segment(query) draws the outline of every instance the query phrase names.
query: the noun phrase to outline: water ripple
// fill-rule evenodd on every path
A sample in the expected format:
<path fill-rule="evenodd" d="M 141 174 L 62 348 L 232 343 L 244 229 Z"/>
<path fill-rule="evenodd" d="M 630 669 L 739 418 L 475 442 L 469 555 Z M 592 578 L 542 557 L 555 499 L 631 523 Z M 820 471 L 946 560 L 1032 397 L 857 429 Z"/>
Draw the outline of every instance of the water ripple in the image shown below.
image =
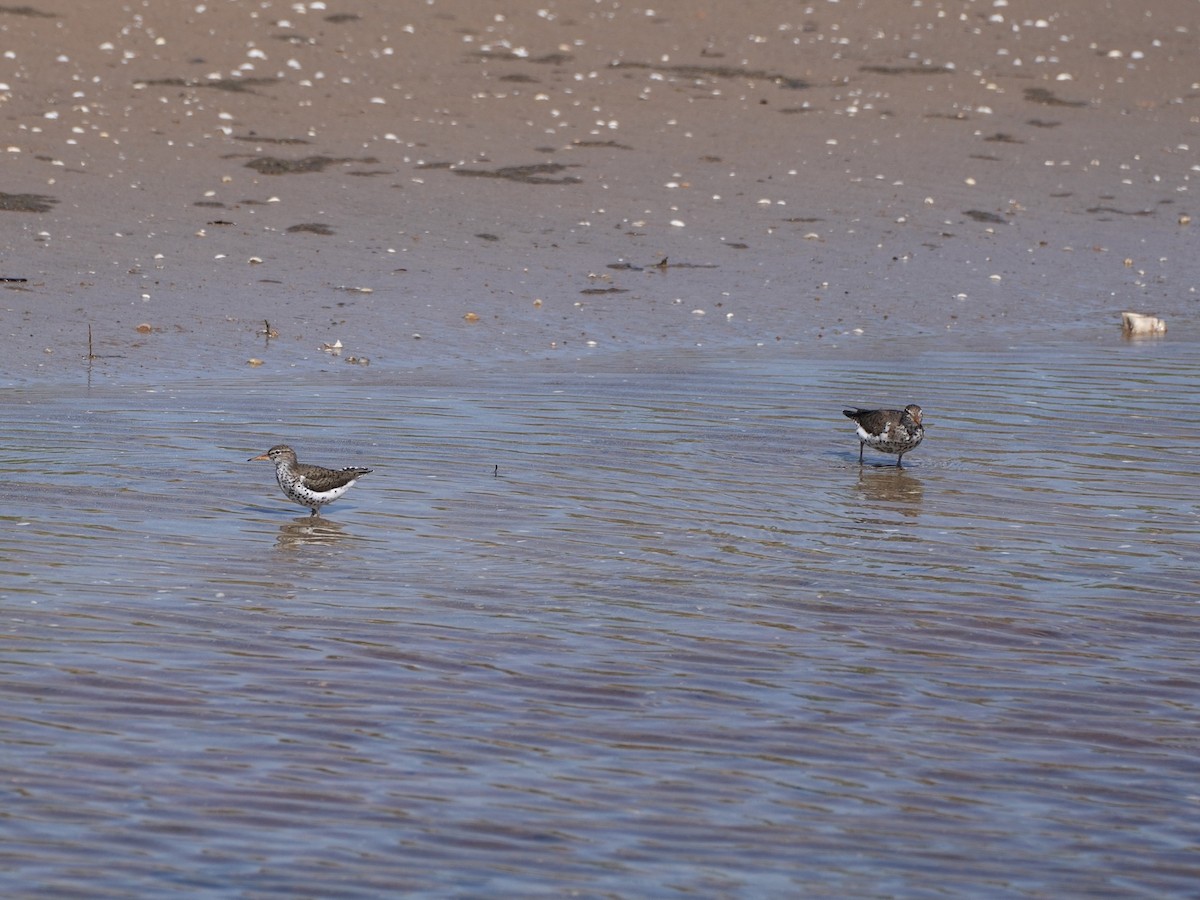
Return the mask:
<path fill-rule="evenodd" d="M 628 894 L 634 884 L 665 894 L 902 894 L 914 878 L 975 895 L 1187 893 L 1195 883 L 1196 799 L 1180 789 L 1194 770 L 1197 503 L 1194 430 L 1177 410 L 1191 399 L 1198 347 L 1168 340 L 1151 345 L 1053 345 L 979 354 L 932 348 L 905 363 L 764 355 L 611 359 L 567 372 L 536 368 L 399 375 L 375 368 L 325 381 L 188 382 L 149 390 L 18 388 L 0 404 L 6 435 L 0 676 L 6 697 L 0 732 L 10 775 L 0 884 L 17 893 L 119 895 L 243 885 L 248 894 Z M 309 460 L 375 469 L 317 520 L 279 495 L 269 466 L 243 460 L 284 439 Z M 870 454 L 864 467 L 842 406 L 917 401 L 925 408 L 929 433 L 901 470 Z"/>

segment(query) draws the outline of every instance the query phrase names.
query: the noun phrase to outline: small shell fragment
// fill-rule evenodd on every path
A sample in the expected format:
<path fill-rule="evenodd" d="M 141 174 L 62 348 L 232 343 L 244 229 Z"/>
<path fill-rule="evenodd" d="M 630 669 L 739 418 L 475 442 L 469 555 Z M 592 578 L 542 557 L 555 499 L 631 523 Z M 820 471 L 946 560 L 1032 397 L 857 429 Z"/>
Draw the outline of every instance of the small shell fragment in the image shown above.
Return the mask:
<path fill-rule="evenodd" d="M 474 312 L 467 312 L 463 317 L 464 320 L 468 322 L 478 322 L 480 318 L 478 314 Z"/>

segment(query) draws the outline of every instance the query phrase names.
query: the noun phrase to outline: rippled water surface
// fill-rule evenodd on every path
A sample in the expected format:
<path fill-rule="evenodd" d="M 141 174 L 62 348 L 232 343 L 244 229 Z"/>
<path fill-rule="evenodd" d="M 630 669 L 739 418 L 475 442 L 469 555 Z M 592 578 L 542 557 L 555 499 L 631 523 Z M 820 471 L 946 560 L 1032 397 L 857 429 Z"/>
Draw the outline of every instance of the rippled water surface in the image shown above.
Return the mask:
<path fill-rule="evenodd" d="M 1194 402 L 1200 350 L 1193 341 L 1076 342 L 983 353 L 930 351 L 905 359 L 696 353 L 406 375 L 346 367 L 322 376 L 12 388 L 3 393 L 5 499 L 0 547 L 0 745 L 5 769 L 0 886 L 8 896 L 206 895 L 715 896 L 853 895 L 1160 896 L 1193 892 L 1199 876 L 1197 540 L 1200 535 Z M 270 465 L 245 459 L 285 439 L 308 461 L 375 469 L 316 521 L 279 494 Z M 901 471 L 877 454 L 863 468 L 844 405 L 921 403 L 928 436 Z"/>

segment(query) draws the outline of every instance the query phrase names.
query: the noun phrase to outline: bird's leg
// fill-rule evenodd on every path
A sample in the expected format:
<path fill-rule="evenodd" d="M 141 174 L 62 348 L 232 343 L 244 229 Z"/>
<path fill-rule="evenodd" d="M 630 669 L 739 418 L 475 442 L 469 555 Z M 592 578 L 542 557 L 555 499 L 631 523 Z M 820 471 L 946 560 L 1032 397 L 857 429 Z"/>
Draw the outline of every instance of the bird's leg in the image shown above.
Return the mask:
<path fill-rule="evenodd" d="M 863 454 L 865 446 L 864 442 L 860 441 L 860 465 L 864 464 L 863 463 Z"/>

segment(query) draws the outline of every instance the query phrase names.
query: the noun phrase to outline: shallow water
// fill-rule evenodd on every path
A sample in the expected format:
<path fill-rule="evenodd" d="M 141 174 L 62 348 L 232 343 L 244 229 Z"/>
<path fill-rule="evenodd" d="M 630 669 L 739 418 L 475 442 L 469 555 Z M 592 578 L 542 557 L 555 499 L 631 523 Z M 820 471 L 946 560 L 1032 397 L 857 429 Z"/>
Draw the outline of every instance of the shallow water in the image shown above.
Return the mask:
<path fill-rule="evenodd" d="M 1194 425 L 1178 411 L 1193 401 L 1200 346 L 1186 339 L 1128 343 L 1103 338 L 978 353 L 929 346 L 899 360 L 853 349 L 803 359 L 778 351 L 599 357 L 564 371 L 549 363 L 403 374 L 364 369 L 291 380 L 199 379 L 163 385 L 24 386 L 6 392 L 0 662 L 5 701 L 0 726 L 7 787 L 0 881 L 6 894 L 450 895 L 823 895 L 1122 896 L 1190 893 L 1200 875 L 1195 755 L 1199 505 Z M 285 439 L 308 461 L 375 468 L 317 521 L 282 498 L 269 465 L 243 461 Z M 843 405 L 920 402 L 928 434 L 901 471 L 877 454 L 863 468 Z"/>

